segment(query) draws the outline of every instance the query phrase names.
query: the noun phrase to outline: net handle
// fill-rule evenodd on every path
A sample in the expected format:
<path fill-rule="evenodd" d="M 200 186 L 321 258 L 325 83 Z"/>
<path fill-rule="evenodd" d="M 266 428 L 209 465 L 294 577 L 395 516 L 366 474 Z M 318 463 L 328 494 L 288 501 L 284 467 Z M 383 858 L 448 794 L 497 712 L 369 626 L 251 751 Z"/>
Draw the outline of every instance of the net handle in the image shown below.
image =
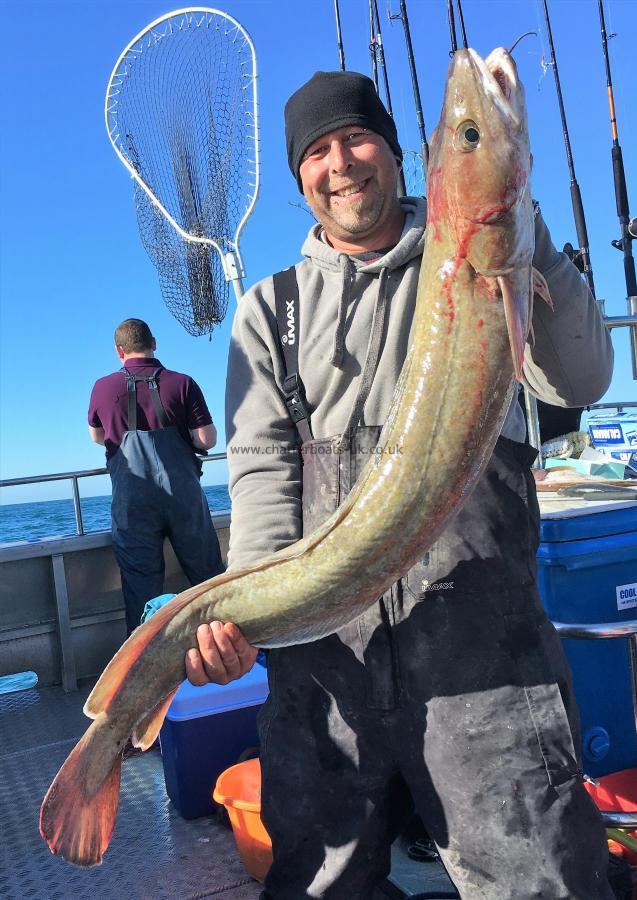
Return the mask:
<path fill-rule="evenodd" d="M 132 39 L 118 58 L 110 76 L 106 93 L 104 112 L 107 132 L 112 145 L 118 157 L 132 177 L 147 195 L 151 201 L 184 240 L 213 247 L 220 256 L 227 281 L 232 281 L 238 300 L 243 292 L 241 280 L 245 275 L 243 264 L 238 245 L 240 234 L 253 210 L 258 194 L 260 178 L 258 143 L 258 109 L 256 85 L 257 79 L 257 68 L 256 55 L 253 43 L 249 35 L 240 23 L 230 15 L 220 10 L 206 7 L 189 7 L 170 12 L 156 19 L 148 25 Z M 157 26 L 168 20 L 197 13 L 221 17 L 232 23 L 243 36 L 249 48 L 252 60 L 252 94 L 254 115 L 255 169 L 255 189 L 245 214 L 238 224 L 233 241 L 227 242 L 231 249 L 227 254 L 215 239 L 191 235 L 180 226 L 150 189 L 118 147 L 115 136 L 117 96 L 119 84 L 115 79 L 122 78 L 119 72 L 120 66 L 130 52 L 140 54 L 143 50 L 134 50 L 135 46 L 146 38 Z M 109 120 L 109 116 L 115 120 L 113 128 Z"/>

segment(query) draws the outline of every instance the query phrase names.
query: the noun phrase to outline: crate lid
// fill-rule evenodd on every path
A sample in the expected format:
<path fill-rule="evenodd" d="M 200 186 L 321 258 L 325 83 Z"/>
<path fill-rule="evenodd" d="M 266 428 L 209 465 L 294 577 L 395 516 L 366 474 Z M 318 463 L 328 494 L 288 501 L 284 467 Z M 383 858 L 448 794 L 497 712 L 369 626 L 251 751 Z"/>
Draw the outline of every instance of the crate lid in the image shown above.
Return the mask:
<path fill-rule="evenodd" d="M 169 708 L 166 718 L 171 721 L 182 721 L 243 708 L 260 704 L 264 701 L 268 693 L 267 670 L 257 662 L 246 675 L 226 685 L 209 684 L 199 687 L 191 685 L 187 680 L 182 683 Z"/>
<path fill-rule="evenodd" d="M 541 517 L 540 538 L 541 542 L 554 542 L 591 539 L 637 531 L 637 501 L 606 501 L 606 502 L 560 498 L 556 495 L 554 502 L 547 498 L 540 498 Z"/>

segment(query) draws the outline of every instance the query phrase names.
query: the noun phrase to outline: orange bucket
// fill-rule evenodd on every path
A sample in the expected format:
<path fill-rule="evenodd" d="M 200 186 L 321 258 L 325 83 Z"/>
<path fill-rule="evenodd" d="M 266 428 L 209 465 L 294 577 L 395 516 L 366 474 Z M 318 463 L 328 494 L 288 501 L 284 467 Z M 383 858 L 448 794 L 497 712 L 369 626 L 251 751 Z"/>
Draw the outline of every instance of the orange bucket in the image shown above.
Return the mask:
<path fill-rule="evenodd" d="M 633 768 L 597 777 L 598 785 L 594 785 L 588 782 L 584 783 L 585 788 L 592 797 L 599 809 L 608 811 L 627 812 L 633 812 L 637 810 L 637 768 Z M 612 849 L 620 855 L 623 855 L 632 866 L 637 866 L 637 854 L 618 844 Z M 637 838 L 637 831 L 628 832 L 631 837 Z"/>
<path fill-rule="evenodd" d="M 245 867 L 250 875 L 258 881 L 263 882 L 272 862 L 271 840 L 260 818 L 261 802 L 261 772 L 259 758 L 247 760 L 230 767 L 219 775 L 212 795 L 213 800 L 226 808 L 232 827 L 238 850 Z"/>

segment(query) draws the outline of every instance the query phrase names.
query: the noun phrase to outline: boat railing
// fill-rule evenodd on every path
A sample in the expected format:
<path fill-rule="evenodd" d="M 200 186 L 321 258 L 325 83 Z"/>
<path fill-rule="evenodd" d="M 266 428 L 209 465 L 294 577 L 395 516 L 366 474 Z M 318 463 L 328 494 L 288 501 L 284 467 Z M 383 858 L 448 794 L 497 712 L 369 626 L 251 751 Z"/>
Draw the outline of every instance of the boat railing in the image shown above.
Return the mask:
<path fill-rule="evenodd" d="M 596 301 L 606 327 L 611 331 L 616 328 L 629 328 L 630 345 L 633 379 L 637 381 L 637 297 L 629 297 L 628 302 L 628 314 L 621 316 L 606 316 L 605 311 L 605 302 L 602 298 Z M 540 433 L 539 416 L 536 397 L 532 393 L 525 385 L 523 391 L 529 442 L 539 452 L 533 464 L 534 468 L 540 469 L 544 467 L 544 458 Z M 633 403 L 611 404 L 593 404 L 586 409 L 616 408 L 619 410 L 623 407 L 637 405 Z"/>
<path fill-rule="evenodd" d="M 81 470 L 43 475 L 14 478 L 0 480 L 0 488 L 20 486 L 58 481 L 71 481 L 72 487 L 72 494 L 77 535 L 85 535 L 83 522 L 79 484 L 81 478 L 105 475 L 109 473 L 105 466 L 97 469 Z M 227 459 L 227 454 L 223 452 L 197 456 L 203 462 L 207 462 Z"/>
<path fill-rule="evenodd" d="M 632 696 L 635 727 L 637 732 L 637 619 L 608 623 L 570 623 L 552 622 L 561 638 L 593 640 L 602 639 L 625 639 L 629 641 L 630 666 L 632 685 Z M 601 814 L 606 828 L 623 829 L 637 829 L 637 809 L 630 811 L 602 811 Z"/>
<path fill-rule="evenodd" d="M 0 561 L 8 568 L 2 572 L 14 594 L 24 596 L 19 610 L 8 606 L 0 623 L 0 648 L 3 668 L 13 672 L 26 668 L 38 670 L 43 684 L 61 683 L 67 692 L 76 690 L 78 678 L 100 671 L 125 637 L 123 601 L 118 588 L 103 586 L 87 604 L 81 596 L 86 570 L 86 560 L 90 553 L 93 569 L 108 579 L 116 565 L 108 552 L 106 564 L 102 555 L 110 546 L 110 531 L 86 532 L 83 523 L 80 490 L 80 479 L 109 474 L 106 467 L 0 480 L 0 487 L 4 488 L 59 481 L 71 482 L 77 534 L 0 545 Z M 27 589 L 32 577 L 37 585 L 30 621 L 25 619 Z M 220 511 L 212 514 L 218 533 L 228 528 L 228 514 Z M 166 578 L 179 578 L 177 564 L 168 549 Z M 203 462 L 227 459 L 226 452 L 200 456 Z M 50 560 L 49 574 L 42 566 L 42 558 Z"/>

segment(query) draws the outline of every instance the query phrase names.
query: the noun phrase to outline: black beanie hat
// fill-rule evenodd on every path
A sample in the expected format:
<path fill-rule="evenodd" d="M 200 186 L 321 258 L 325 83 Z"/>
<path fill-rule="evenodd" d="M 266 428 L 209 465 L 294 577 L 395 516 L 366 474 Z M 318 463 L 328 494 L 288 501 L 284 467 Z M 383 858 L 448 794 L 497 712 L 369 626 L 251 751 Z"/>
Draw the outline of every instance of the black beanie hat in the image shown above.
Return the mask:
<path fill-rule="evenodd" d="M 285 107 L 285 125 L 288 160 L 290 168 L 302 193 L 302 186 L 299 170 L 303 155 L 312 142 L 328 132 L 349 125 L 356 125 L 370 129 L 384 138 L 397 158 L 402 160 L 403 156 L 394 122 L 382 103 L 371 79 L 357 72 L 345 71 L 318 72 L 290 97 Z"/>

